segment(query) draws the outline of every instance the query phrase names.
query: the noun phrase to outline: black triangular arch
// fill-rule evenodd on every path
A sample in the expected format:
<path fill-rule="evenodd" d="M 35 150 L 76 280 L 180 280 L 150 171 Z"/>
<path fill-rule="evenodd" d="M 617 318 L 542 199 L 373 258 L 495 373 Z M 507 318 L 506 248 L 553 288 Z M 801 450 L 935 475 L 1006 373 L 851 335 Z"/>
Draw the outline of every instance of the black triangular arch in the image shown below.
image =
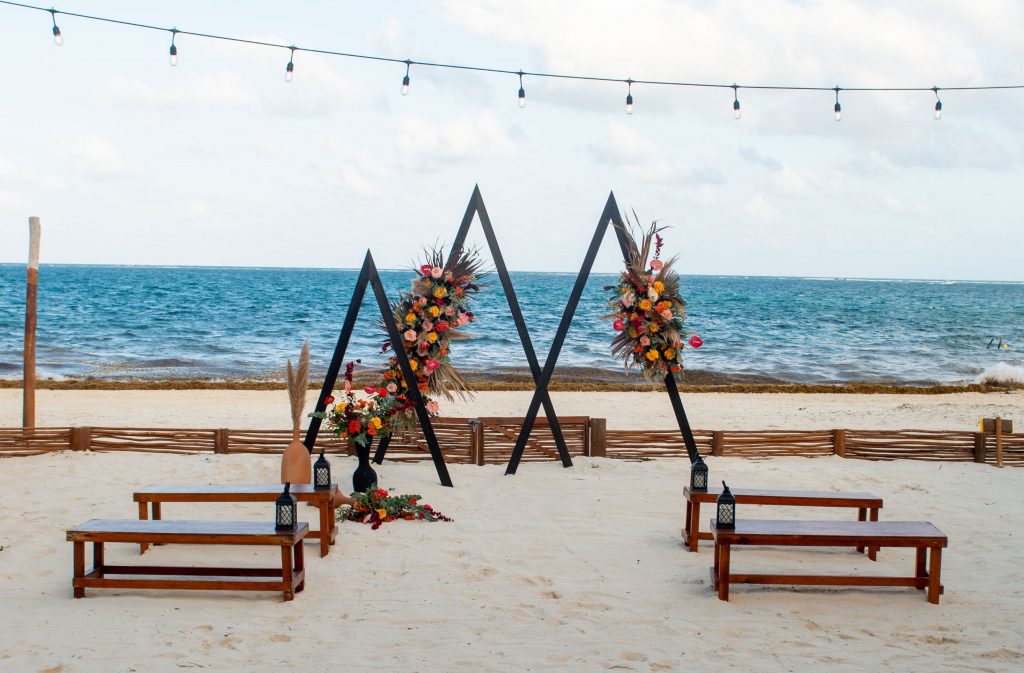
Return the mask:
<path fill-rule="evenodd" d="M 536 381 L 537 386 L 506 470 L 506 474 L 515 474 L 522 458 L 526 443 L 533 428 L 542 400 L 548 399 L 548 387 L 567 333 L 590 275 L 594 261 L 604 239 L 608 225 L 612 224 L 624 260 L 628 260 L 628 246 L 625 234 L 625 225 L 621 218 L 614 194 L 610 193 L 565 309 L 540 377 Z M 674 376 L 670 372 L 665 378 L 665 384 L 691 463 L 697 458 L 699 454 L 678 390 Z"/>
<path fill-rule="evenodd" d="M 329 365 L 315 409 L 316 412 L 323 412 L 326 407 L 326 400 L 334 389 L 368 285 L 372 291 L 392 344 L 402 344 L 402 339 L 395 324 L 392 309 L 371 253 L 368 249 L 359 274 L 332 359 Z M 394 348 L 394 352 L 416 410 L 423 434 L 442 485 L 449 487 L 453 486 L 443 455 L 440 449 L 413 371 L 403 348 Z M 308 451 L 312 452 L 322 421 L 314 416 L 309 424 L 304 443 Z"/>

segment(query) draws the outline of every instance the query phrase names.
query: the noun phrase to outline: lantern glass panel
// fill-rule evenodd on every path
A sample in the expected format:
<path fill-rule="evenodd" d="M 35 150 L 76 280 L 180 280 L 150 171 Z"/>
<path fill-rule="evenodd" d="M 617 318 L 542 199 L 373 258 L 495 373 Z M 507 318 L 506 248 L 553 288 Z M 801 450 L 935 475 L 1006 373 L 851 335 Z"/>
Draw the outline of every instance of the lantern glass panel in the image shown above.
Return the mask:
<path fill-rule="evenodd" d="M 330 465 L 322 453 L 315 462 L 313 468 L 313 479 L 314 487 L 320 489 L 329 487 L 331 482 L 331 476 Z"/>
<path fill-rule="evenodd" d="M 735 524 L 735 503 L 719 503 L 718 506 L 717 522 L 719 526 L 731 526 Z"/>

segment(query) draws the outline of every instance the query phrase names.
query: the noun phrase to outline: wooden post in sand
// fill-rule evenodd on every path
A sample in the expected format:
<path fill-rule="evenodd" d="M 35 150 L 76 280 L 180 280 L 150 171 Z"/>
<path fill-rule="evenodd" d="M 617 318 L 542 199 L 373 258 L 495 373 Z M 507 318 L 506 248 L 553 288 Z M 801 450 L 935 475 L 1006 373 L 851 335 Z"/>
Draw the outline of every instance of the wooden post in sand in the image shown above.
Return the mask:
<path fill-rule="evenodd" d="M 36 379 L 35 362 L 37 313 L 38 272 L 39 266 L 41 225 L 38 217 L 29 217 L 30 240 L 26 292 L 26 312 L 23 357 L 23 428 L 35 428 L 35 401 Z"/>

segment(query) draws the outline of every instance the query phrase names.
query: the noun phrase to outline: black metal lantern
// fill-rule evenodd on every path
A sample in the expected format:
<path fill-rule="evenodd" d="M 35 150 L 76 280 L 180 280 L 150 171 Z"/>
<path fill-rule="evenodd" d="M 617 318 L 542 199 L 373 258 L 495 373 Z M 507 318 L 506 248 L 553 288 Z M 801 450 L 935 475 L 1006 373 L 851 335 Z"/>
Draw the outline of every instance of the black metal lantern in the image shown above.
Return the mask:
<path fill-rule="evenodd" d="M 286 483 L 282 493 L 275 502 L 275 517 L 277 530 L 294 530 L 297 524 L 297 502 L 295 497 L 290 492 L 290 483 Z"/>
<path fill-rule="evenodd" d="M 692 491 L 706 491 L 708 486 L 708 468 L 701 457 L 698 455 L 695 461 L 691 464 L 690 487 Z"/>
<path fill-rule="evenodd" d="M 313 483 L 315 489 L 325 489 L 329 487 L 331 483 L 331 475 L 330 464 L 326 459 L 322 448 L 320 454 L 313 466 Z"/>
<path fill-rule="evenodd" d="M 736 521 L 736 500 L 726 483 L 723 480 L 723 491 L 718 498 L 716 503 L 717 507 L 716 528 L 734 528 Z"/>

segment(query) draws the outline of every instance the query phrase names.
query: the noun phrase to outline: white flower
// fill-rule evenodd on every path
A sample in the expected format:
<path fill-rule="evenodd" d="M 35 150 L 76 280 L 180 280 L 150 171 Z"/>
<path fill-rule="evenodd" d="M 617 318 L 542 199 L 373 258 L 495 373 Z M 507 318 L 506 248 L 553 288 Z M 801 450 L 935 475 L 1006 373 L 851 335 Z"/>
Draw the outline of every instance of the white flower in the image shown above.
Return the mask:
<path fill-rule="evenodd" d="M 657 300 L 659 296 L 658 292 L 651 286 L 648 291 L 647 296 L 652 302 Z"/>

